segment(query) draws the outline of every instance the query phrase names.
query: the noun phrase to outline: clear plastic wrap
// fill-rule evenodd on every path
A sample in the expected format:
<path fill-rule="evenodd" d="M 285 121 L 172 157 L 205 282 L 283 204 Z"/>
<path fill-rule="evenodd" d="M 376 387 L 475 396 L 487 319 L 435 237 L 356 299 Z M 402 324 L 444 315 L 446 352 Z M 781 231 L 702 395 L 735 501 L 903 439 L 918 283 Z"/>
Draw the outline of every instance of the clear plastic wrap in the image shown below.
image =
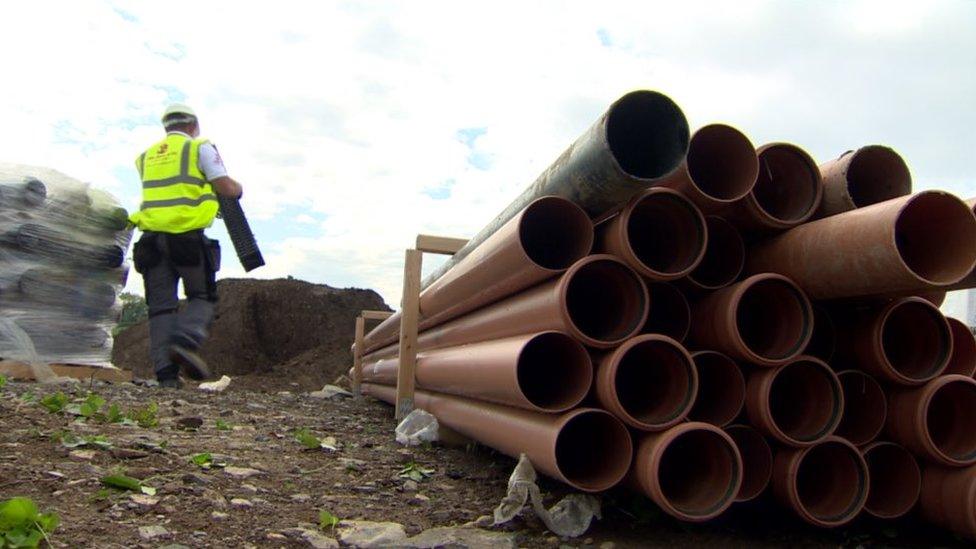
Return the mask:
<path fill-rule="evenodd" d="M 0 163 L 0 320 L 0 358 L 29 361 L 102 365 L 109 364 L 112 344 L 111 330 L 117 321 L 120 308 L 116 298 L 129 272 L 123 258 L 133 235 L 127 221 L 127 213 L 111 195 L 50 169 Z M 24 334 L 30 339 L 30 345 L 25 345 Z"/>

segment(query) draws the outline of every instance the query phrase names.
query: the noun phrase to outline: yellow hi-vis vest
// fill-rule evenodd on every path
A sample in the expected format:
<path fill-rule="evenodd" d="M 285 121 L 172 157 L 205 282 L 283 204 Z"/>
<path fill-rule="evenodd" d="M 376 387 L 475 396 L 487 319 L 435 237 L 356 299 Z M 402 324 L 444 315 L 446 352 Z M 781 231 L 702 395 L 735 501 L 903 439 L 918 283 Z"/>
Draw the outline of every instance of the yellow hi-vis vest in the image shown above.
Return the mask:
<path fill-rule="evenodd" d="M 161 141 L 153 145 L 137 158 L 136 163 L 142 182 L 142 201 L 140 210 L 130 216 L 129 220 L 141 230 L 176 234 L 210 227 L 219 209 L 216 195 L 212 186 L 198 167 L 199 149 L 207 140 L 193 139 L 177 133 L 170 133 Z"/>

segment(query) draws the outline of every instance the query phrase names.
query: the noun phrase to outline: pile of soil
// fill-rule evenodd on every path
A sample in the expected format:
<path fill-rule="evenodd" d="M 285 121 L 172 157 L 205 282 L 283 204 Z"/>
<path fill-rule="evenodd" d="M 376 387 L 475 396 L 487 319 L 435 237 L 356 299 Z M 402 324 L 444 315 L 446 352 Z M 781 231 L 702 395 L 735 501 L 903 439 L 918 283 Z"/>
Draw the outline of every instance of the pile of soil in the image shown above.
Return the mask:
<path fill-rule="evenodd" d="M 272 280 L 228 279 L 218 281 L 218 301 L 211 333 L 200 353 L 217 376 L 225 374 L 234 378 L 253 375 L 258 379 L 242 380 L 253 389 L 275 391 L 296 382 L 304 390 L 315 390 L 348 370 L 352 363 L 350 345 L 353 339 L 355 318 L 363 309 L 390 310 L 375 291 L 354 288 L 340 289 L 289 278 Z M 120 368 L 131 370 L 136 378 L 153 378 L 153 372 L 148 356 L 149 343 L 148 322 L 143 321 L 116 336 L 111 362 Z"/>

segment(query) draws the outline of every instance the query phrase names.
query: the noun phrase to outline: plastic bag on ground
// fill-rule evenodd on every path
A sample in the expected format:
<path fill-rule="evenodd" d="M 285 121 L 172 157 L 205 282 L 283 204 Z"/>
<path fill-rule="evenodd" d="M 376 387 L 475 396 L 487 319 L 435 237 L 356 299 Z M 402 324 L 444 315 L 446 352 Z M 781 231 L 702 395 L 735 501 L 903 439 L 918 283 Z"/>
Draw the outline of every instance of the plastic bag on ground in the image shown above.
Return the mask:
<path fill-rule="evenodd" d="M 602 518 L 600 502 L 594 495 L 576 493 L 567 495 L 548 510 L 544 507 L 541 493 L 536 483 L 537 473 L 526 455 L 522 454 L 508 482 L 508 492 L 494 511 L 492 517 L 485 516 L 475 521 L 474 525 L 483 527 L 500 525 L 511 521 L 525 506 L 528 501 L 534 512 L 551 532 L 561 537 L 577 537 L 583 535 L 588 529 L 594 517 L 598 519 Z"/>
<path fill-rule="evenodd" d="M 434 442 L 438 440 L 438 435 L 439 425 L 437 420 L 432 414 L 420 409 L 415 409 L 405 417 L 397 426 L 395 431 L 396 435 L 396 441 L 401 444 L 407 446 L 417 446 L 424 442 Z"/>

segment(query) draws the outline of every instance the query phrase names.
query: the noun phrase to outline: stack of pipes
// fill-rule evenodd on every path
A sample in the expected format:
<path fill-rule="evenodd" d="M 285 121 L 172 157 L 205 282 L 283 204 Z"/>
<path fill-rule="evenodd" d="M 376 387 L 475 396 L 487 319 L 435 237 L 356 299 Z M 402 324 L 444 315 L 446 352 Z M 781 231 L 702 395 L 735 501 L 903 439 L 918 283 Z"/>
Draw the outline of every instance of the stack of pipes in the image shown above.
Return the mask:
<path fill-rule="evenodd" d="M 128 225 L 127 213 L 110 194 L 50 169 L 28 166 L 0 164 L 0 358 L 34 362 L 109 365 L 112 346 L 111 329 L 118 316 L 117 293 L 124 284 L 127 272 L 124 257 L 132 232 Z"/>
<path fill-rule="evenodd" d="M 891 520 L 918 508 L 926 520 L 976 540 L 976 429 L 976 340 L 965 325 L 940 313 L 937 302 L 947 289 L 976 286 L 976 221 L 973 205 L 940 190 L 911 194 L 911 178 L 905 162 L 890 147 L 866 146 L 820 166 L 796 144 L 772 143 L 755 148 L 745 135 L 730 126 L 711 124 L 690 135 L 682 111 L 663 94 L 638 90 L 619 100 L 516 200 L 430 280 L 421 294 L 415 405 L 434 414 L 442 424 L 510 456 L 526 454 L 541 472 L 583 491 L 600 492 L 619 484 L 644 493 L 671 516 L 694 523 L 715 518 L 734 502 L 755 499 L 770 485 L 777 499 L 811 524 L 830 528 L 847 523 L 863 512 Z M 363 392 L 393 403 L 398 365 L 399 315 L 394 315 L 364 337 Z"/>

